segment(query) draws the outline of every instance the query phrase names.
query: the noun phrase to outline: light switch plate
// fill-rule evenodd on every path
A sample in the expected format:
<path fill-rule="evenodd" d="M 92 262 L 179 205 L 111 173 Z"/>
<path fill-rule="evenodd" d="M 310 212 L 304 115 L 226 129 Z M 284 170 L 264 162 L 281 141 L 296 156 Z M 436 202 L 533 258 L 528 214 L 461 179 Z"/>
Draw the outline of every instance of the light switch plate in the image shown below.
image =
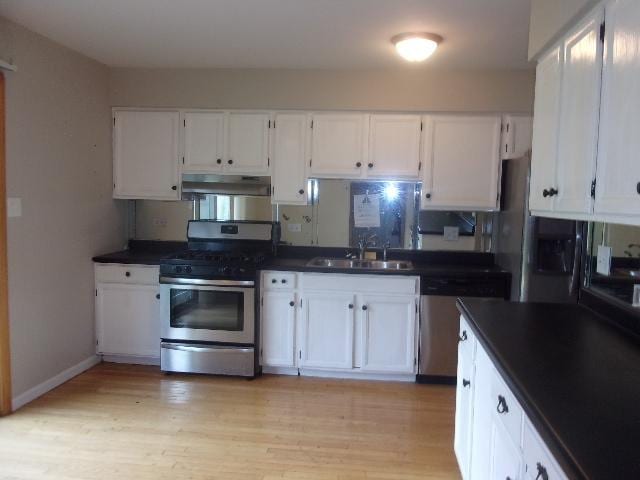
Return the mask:
<path fill-rule="evenodd" d="M 445 226 L 443 230 L 444 235 L 444 239 L 447 241 L 457 241 L 459 238 L 459 227 Z"/>
<path fill-rule="evenodd" d="M 598 274 L 610 276 L 612 250 L 611 247 L 604 246 L 600 245 L 597 249 L 597 259 L 596 270 Z"/>
<path fill-rule="evenodd" d="M 9 218 L 14 218 L 22 216 L 22 207 L 21 198 L 17 197 L 8 197 L 7 202 L 7 214 Z"/>

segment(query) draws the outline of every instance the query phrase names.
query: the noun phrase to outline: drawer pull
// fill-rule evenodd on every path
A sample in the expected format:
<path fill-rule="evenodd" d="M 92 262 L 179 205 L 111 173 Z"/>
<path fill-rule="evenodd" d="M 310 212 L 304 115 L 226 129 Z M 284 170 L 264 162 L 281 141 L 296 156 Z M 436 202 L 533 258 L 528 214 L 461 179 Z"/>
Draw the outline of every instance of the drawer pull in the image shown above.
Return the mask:
<path fill-rule="evenodd" d="M 282 279 L 281 282 L 282 284 L 286 284 L 287 282 L 287 280 L 286 279 Z"/>
<path fill-rule="evenodd" d="M 276 279 L 272 279 L 271 282 L 273 284 L 277 283 L 277 280 Z"/>
<path fill-rule="evenodd" d="M 537 462 L 536 466 L 537 470 L 537 475 L 534 480 L 548 480 L 548 474 L 546 469 L 541 463 Z"/>
<path fill-rule="evenodd" d="M 509 413 L 508 412 L 509 410 L 505 399 L 503 396 L 499 395 L 498 398 L 498 404 L 496 409 L 499 414 Z"/>
<path fill-rule="evenodd" d="M 160 293 L 156 294 L 156 299 L 160 299 L 160 294 L 158 294 Z"/>
<path fill-rule="evenodd" d="M 295 304 L 294 301 L 290 301 L 289 304 L 292 308 Z"/>
<path fill-rule="evenodd" d="M 466 330 L 463 330 L 462 334 L 458 337 L 459 342 L 466 341 L 468 339 L 467 335 Z"/>
<path fill-rule="evenodd" d="M 353 309 L 354 307 L 354 305 L 353 304 L 349 304 L 348 307 L 349 309 Z"/>
<path fill-rule="evenodd" d="M 463 378 L 462 383 L 463 387 L 471 386 L 470 385 L 470 381 Z"/>
<path fill-rule="evenodd" d="M 126 277 L 130 277 L 131 275 L 132 274 L 128 271 L 126 271 L 125 274 Z"/>

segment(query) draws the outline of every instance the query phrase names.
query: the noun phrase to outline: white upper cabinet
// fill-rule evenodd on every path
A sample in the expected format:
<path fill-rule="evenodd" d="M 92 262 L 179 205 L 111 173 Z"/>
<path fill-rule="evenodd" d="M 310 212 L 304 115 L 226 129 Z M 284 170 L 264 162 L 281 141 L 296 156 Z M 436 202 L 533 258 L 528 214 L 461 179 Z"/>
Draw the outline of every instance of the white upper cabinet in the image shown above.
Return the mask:
<path fill-rule="evenodd" d="M 230 112 L 228 116 L 227 151 L 225 170 L 229 172 L 249 174 L 267 174 L 269 169 L 268 150 L 268 132 L 270 115 L 266 113 L 250 113 Z"/>
<path fill-rule="evenodd" d="M 180 116 L 178 111 L 148 111 L 114 110 L 113 144 L 114 166 L 114 198 L 174 200 L 179 199 L 179 130 Z"/>
<path fill-rule="evenodd" d="M 496 210 L 498 206 L 498 188 L 500 172 L 500 159 L 501 117 L 496 115 L 485 116 L 433 115 L 423 117 L 423 188 L 421 198 L 421 209 L 481 210 Z"/>
<path fill-rule="evenodd" d="M 224 149 L 225 123 L 225 112 L 185 112 L 183 116 L 184 138 L 184 162 L 183 171 L 197 173 L 218 172 L 222 170 L 222 164 L 225 153 Z"/>
<path fill-rule="evenodd" d="M 616 220 L 626 223 L 640 224 L 640 161 L 637 156 L 640 151 L 640 50 L 637 46 L 640 42 L 640 3 L 636 0 L 619 0 L 608 3 L 606 9 L 606 28 L 603 76 L 600 133 L 599 139 L 595 209 L 596 214 L 616 216 Z"/>
<path fill-rule="evenodd" d="M 523 115 L 506 115 L 503 117 L 502 128 L 501 153 L 501 159 L 514 159 L 523 157 L 531 148 L 532 134 L 532 124 L 533 120 L 531 116 Z"/>
<path fill-rule="evenodd" d="M 563 44 L 563 56 L 558 147 L 555 188 L 556 189 L 554 210 L 560 212 L 589 214 L 592 209 L 591 184 L 594 178 L 596 161 L 600 96 L 600 85 L 602 70 L 602 43 L 600 39 L 600 28 L 603 18 L 602 10 L 598 9 L 569 34 Z"/>
<path fill-rule="evenodd" d="M 415 373 L 415 346 L 416 300 L 414 296 L 371 296 L 365 295 L 360 298 L 360 313 L 362 317 L 361 362 L 362 371 L 385 373 Z"/>
<path fill-rule="evenodd" d="M 563 50 L 558 46 L 545 55 L 538 63 L 536 70 L 533 131 L 529 205 L 531 210 L 540 211 L 553 211 L 553 197 L 548 193 L 551 188 L 555 188 L 560 102 L 560 96 Z"/>
<path fill-rule="evenodd" d="M 421 117 L 417 115 L 374 114 L 370 118 L 369 158 L 367 164 L 366 174 L 368 178 L 418 179 L 420 164 L 420 149 Z"/>
<path fill-rule="evenodd" d="M 312 135 L 310 176 L 320 178 L 359 178 L 367 168 L 368 127 L 369 115 L 363 114 L 335 113 L 314 113 L 312 119 Z"/>
<path fill-rule="evenodd" d="M 287 113 L 275 115 L 275 127 L 272 134 L 272 185 L 273 189 L 271 201 L 275 204 L 298 204 L 303 205 L 307 203 L 307 186 L 306 167 L 308 156 L 309 116 L 301 113 Z"/>

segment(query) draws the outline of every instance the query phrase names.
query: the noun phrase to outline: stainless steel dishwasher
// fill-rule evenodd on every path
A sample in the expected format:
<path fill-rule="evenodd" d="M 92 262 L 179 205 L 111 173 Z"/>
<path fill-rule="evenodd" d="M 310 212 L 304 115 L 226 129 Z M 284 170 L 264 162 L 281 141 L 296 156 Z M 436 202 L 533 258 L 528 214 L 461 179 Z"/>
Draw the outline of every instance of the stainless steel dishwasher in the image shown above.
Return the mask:
<path fill-rule="evenodd" d="M 455 384 L 457 361 L 457 351 L 459 320 L 460 315 L 456 307 L 456 298 L 464 297 L 509 298 L 509 276 L 482 276 L 473 277 L 421 277 L 421 283 L 419 364 L 417 383 Z"/>

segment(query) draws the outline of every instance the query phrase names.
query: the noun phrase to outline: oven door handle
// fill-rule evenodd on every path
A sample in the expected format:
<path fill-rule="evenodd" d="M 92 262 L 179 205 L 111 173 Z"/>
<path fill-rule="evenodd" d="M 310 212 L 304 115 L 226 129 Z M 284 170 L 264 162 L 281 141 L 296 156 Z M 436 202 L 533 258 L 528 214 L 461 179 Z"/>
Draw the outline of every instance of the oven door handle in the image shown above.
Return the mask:
<path fill-rule="evenodd" d="M 253 348 L 243 348 L 233 347 L 217 346 L 205 347 L 180 344 L 162 343 L 161 348 L 165 349 L 182 351 L 195 352 L 205 352 L 214 351 L 222 353 L 235 353 L 240 352 L 245 353 L 249 353 L 253 352 Z"/>
<path fill-rule="evenodd" d="M 167 284 L 203 286 L 236 287 L 252 287 L 256 284 L 254 281 L 226 280 L 216 280 L 176 278 L 160 276 L 159 281 L 160 284 Z"/>

